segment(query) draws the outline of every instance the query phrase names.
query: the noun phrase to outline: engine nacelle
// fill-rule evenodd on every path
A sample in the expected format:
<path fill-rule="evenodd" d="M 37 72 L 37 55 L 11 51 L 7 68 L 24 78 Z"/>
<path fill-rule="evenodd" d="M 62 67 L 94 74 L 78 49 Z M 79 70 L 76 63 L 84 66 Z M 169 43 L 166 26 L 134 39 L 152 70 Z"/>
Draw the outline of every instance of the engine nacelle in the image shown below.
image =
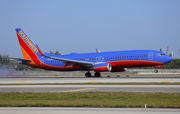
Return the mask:
<path fill-rule="evenodd" d="M 111 71 L 112 67 L 109 63 L 99 63 L 101 64 L 96 64 L 93 66 L 93 70 L 96 72 L 104 72 Z"/>
<path fill-rule="evenodd" d="M 112 68 L 111 72 L 123 72 L 127 70 L 127 68 Z"/>

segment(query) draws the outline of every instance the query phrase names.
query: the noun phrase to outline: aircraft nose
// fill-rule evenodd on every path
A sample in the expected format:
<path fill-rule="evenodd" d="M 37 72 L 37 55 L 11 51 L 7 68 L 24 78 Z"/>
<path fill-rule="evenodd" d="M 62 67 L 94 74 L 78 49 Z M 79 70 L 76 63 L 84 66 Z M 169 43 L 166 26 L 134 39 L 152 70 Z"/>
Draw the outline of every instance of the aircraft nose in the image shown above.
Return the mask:
<path fill-rule="evenodd" d="M 173 60 L 173 58 L 169 56 L 167 56 L 166 59 L 167 62 L 169 62 Z"/>

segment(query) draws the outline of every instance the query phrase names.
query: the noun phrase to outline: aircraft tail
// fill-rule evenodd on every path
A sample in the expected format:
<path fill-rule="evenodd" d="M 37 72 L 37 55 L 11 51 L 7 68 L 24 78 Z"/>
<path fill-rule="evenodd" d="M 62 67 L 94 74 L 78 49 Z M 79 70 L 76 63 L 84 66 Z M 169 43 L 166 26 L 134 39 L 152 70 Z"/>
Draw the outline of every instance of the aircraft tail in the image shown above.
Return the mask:
<path fill-rule="evenodd" d="M 100 53 L 100 51 L 96 48 L 95 48 L 97 53 Z"/>
<path fill-rule="evenodd" d="M 37 48 L 37 46 L 27 35 L 21 28 L 16 28 L 16 30 L 15 28 L 16 32 L 19 42 L 22 52 L 24 59 L 32 60 L 34 61 L 38 59 L 42 54 L 42 52 L 39 52 L 39 48 Z"/>

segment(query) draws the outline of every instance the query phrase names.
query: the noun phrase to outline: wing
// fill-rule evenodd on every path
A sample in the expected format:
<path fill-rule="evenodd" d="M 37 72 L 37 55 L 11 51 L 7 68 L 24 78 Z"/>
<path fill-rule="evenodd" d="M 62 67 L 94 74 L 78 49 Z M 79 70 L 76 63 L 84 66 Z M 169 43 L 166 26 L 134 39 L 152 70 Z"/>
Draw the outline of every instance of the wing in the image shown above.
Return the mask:
<path fill-rule="evenodd" d="M 58 60 L 63 61 L 64 64 L 66 64 L 65 67 L 69 65 L 73 65 L 71 64 L 75 65 L 79 64 L 83 65 L 87 67 L 92 67 L 94 64 L 94 62 L 81 61 L 70 59 L 62 58 L 51 55 L 48 54 L 48 53 L 41 51 L 41 50 L 38 46 L 37 44 L 36 46 L 37 48 L 40 53 L 40 55 L 51 59 L 55 59 Z"/>
<path fill-rule="evenodd" d="M 95 63 L 93 62 L 81 61 L 70 59 L 62 58 L 50 56 L 48 56 L 44 54 L 43 55 L 48 58 L 64 61 L 62 62 L 67 65 L 64 66 L 67 66 L 71 64 L 81 64 L 88 67 L 92 67 Z"/>

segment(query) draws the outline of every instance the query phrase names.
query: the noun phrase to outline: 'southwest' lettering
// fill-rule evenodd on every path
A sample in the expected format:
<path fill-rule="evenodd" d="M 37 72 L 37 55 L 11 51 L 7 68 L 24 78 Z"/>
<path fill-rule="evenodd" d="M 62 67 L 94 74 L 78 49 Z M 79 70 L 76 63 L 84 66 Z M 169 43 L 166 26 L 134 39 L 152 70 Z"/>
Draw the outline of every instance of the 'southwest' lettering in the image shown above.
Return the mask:
<path fill-rule="evenodd" d="M 29 39 L 22 31 L 19 31 L 19 33 L 22 38 L 29 46 L 36 54 L 38 51 L 37 49 Z"/>

